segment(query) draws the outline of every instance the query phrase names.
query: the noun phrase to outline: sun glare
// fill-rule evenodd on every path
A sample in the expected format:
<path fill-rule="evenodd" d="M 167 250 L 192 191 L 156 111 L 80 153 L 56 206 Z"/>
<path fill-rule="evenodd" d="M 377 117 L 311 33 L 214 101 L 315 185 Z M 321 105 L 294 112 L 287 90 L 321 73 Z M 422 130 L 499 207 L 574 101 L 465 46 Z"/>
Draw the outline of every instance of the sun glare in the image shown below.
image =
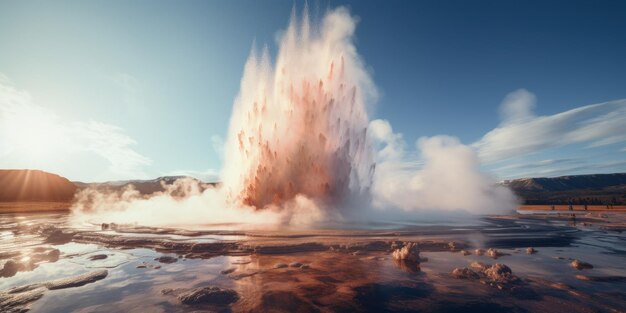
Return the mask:
<path fill-rule="evenodd" d="M 50 155 L 56 153 L 62 148 L 59 144 L 62 137 L 62 127 L 44 116 L 40 114 L 29 115 L 25 114 L 20 114 L 13 117 L 7 125 L 12 143 L 11 147 L 13 147 L 12 152 L 18 156 L 34 163 L 39 163 L 49 159 Z"/>

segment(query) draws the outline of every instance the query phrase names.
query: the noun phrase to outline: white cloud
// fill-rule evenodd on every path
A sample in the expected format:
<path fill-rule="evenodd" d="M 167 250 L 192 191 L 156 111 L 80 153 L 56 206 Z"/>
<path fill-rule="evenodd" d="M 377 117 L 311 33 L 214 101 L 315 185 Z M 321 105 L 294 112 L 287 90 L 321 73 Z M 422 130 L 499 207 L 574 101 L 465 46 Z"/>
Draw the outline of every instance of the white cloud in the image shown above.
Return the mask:
<path fill-rule="evenodd" d="M 566 158 L 564 159 L 547 159 L 536 161 L 532 161 L 521 163 L 516 163 L 503 166 L 496 168 L 494 171 L 501 172 L 509 170 L 528 169 L 535 169 L 545 167 L 550 167 L 559 165 L 564 164 L 577 164 L 584 163 L 582 160 L 573 158 Z"/>
<path fill-rule="evenodd" d="M 530 164 L 527 166 L 520 166 L 521 171 L 513 172 L 516 174 L 509 177 L 505 175 L 503 179 L 510 179 L 522 177 L 551 177 L 571 175 L 592 174 L 620 172 L 615 169 L 626 168 L 626 161 L 591 162 L 581 160 L 575 162 L 559 164 L 557 165 L 532 167 Z M 503 170 L 502 172 L 507 172 Z"/>
<path fill-rule="evenodd" d="M 120 127 L 93 120 L 85 121 L 67 121 L 49 109 L 36 103 L 27 92 L 14 87 L 6 77 L 0 78 L 0 168 L 37 168 L 61 173 L 58 174 L 68 175 L 62 171 L 69 171 L 76 178 L 89 178 L 84 173 L 101 173 L 98 178 L 105 179 L 146 177 L 142 169 L 152 161 L 132 148 L 137 143 Z M 108 166 L 106 173 L 90 167 L 103 161 Z"/>
<path fill-rule="evenodd" d="M 74 141 L 69 144 L 76 148 L 92 152 L 95 154 L 108 160 L 110 164 L 109 169 L 120 176 L 137 177 L 142 177 L 146 176 L 143 172 L 142 167 L 151 163 L 150 159 L 140 154 L 131 148 L 136 142 L 132 138 L 125 134 L 122 128 L 112 125 L 95 121 L 77 122 L 71 123 L 67 129 L 70 139 Z"/>
<path fill-rule="evenodd" d="M 507 95 L 500 106 L 500 113 L 503 124 L 518 123 L 530 120 L 535 117 L 532 111 L 536 105 L 536 97 L 525 89 L 519 89 Z"/>
<path fill-rule="evenodd" d="M 532 111 L 535 100 L 535 96 L 525 90 L 518 90 L 508 95 L 503 102 L 501 108 L 503 119 L 500 125 L 486 134 L 477 142 L 472 145 L 477 151 L 482 161 L 489 162 L 494 162 L 530 154 L 550 148 L 579 143 L 587 143 L 590 148 L 626 141 L 626 99 L 584 106 L 552 115 L 544 116 L 533 116 Z"/>

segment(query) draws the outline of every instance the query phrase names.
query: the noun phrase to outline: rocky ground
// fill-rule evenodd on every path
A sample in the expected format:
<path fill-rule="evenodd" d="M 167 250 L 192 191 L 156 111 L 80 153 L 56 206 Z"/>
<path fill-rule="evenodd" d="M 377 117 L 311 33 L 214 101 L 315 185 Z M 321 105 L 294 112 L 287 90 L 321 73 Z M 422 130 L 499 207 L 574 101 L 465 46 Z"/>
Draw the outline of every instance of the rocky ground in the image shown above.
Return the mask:
<path fill-rule="evenodd" d="M 493 216 L 462 226 L 437 226 L 395 225 L 384 230 L 348 230 L 284 231 L 276 230 L 240 231 L 200 230 L 177 228 L 158 228 L 110 224 L 68 226 L 64 214 L 0 215 L 0 312 L 105 312 L 118 311 L 185 312 L 189 311 L 280 312 L 525 312 L 548 311 L 587 312 L 623 312 L 626 308 L 626 241 L 622 232 L 626 216 L 619 213 L 592 213 L 573 217 L 568 214 L 546 214 Z"/>

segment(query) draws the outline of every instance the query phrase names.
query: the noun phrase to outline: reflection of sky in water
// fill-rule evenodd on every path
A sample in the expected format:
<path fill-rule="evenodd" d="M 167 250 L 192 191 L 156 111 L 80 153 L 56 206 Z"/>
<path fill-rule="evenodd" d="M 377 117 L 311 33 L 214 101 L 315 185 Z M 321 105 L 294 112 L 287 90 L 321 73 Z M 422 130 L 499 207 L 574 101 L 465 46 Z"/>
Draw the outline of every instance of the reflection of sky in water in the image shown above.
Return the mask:
<path fill-rule="evenodd" d="M 70 242 L 65 244 L 59 245 L 55 245 L 55 248 L 59 249 L 62 254 L 68 256 L 79 255 L 88 253 L 99 250 L 99 246 L 95 244 L 87 244 Z"/>
<path fill-rule="evenodd" d="M 137 257 L 130 262 L 109 270 L 109 276 L 104 280 L 81 287 L 47 293 L 43 300 L 36 301 L 33 307 L 34 311 L 43 310 L 47 312 L 66 312 L 83 308 L 84 313 L 96 310 L 96 306 L 103 305 L 99 310 L 106 311 L 123 311 L 130 312 L 133 308 L 140 312 L 158 312 L 157 307 L 167 311 L 167 308 L 176 304 L 175 298 L 170 298 L 161 294 L 161 290 L 167 288 L 186 288 L 197 286 L 215 285 L 225 287 L 232 287 L 227 278 L 219 273 L 225 268 L 228 257 L 218 257 L 206 260 L 196 260 L 190 259 L 170 264 L 161 264 L 153 259 L 161 254 L 152 252 L 150 256 L 145 249 L 132 249 L 125 252 Z M 160 269 L 141 268 L 136 267 L 144 262 L 162 266 Z"/>
<path fill-rule="evenodd" d="M 188 236 L 172 234 L 162 234 L 140 233 L 134 233 L 130 230 L 121 232 L 110 230 L 99 232 L 106 235 L 122 235 L 126 237 L 158 238 L 166 239 L 174 241 L 190 241 L 206 243 L 216 242 L 224 240 L 239 240 L 244 238 L 244 236 L 226 235 L 212 235 Z"/>
<path fill-rule="evenodd" d="M 70 262 L 70 260 L 62 259 L 53 263 L 43 263 L 33 270 L 33 271 L 19 272 L 13 277 L 7 278 L 0 278 L 0 289 L 5 289 L 34 283 L 43 282 L 49 280 L 57 279 L 75 275 L 87 272 L 83 266 Z"/>

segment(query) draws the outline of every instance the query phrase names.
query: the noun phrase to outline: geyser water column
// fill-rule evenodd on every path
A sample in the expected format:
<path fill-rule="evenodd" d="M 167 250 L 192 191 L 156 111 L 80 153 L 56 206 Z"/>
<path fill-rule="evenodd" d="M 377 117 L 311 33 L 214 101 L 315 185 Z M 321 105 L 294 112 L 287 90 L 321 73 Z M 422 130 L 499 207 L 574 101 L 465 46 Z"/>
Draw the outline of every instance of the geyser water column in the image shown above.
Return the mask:
<path fill-rule="evenodd" d="M 367 135 L 368 117 L 367 108 L 376 97 L 375 88 L 353 43 L 355 21 L 343 7 L 327 12 L 319 23 L 311 24 L 305 7 L 302 20 L 299 24 L 293 12 L 288 28 L 279 41 L 279 52 L 273 66 L 266 47 L 260 56 L 253 50 L 245 66 L 239 94 L 234 103 L 225 150 L 225 163 L 222 175 L 224 191 L 231 202 L 261 209 L 270 206 L 282 207 L 300 194 L 325 207 L 340 206 L 355 195 L 368 195 L 374 169 L 374 154 Z"/>

